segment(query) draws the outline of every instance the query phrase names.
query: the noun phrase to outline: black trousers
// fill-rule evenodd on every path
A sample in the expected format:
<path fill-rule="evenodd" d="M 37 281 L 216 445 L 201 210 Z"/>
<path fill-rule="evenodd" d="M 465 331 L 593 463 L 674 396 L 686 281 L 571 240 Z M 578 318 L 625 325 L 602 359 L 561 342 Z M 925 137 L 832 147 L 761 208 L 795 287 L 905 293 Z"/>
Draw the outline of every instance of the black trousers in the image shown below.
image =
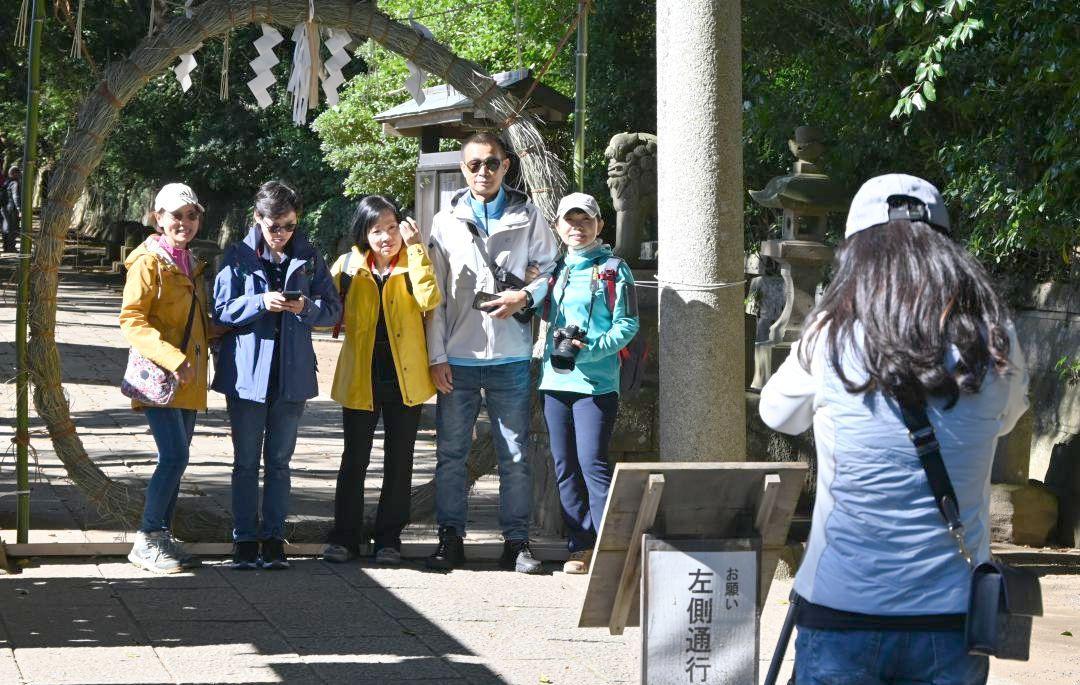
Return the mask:
<path fill-rule="evenodd" d="M 20 249 L 19 244 L 19 230 L 17 226 L 3 233 L 2 240 L 3 252 L 16 252 Z"/>
<path fill-rule="evenodd" d="M 364 529 L 364 485 L 377 425 L 381 414 L 384 427 L 384 473 L 374 529 L 374 540 L 377 548 L 386 547 L 400 548 L 400 533 L 409 522 L 411 485 L 414 449 L 422 405 L 410 407 L 398 402 L 375 402 L 373 412 L 343 408 L 344 449 L 337 479 L 335 499 L 335 522 L 327 542 L 346 546 L 354 551 L 369 538 Z"/>

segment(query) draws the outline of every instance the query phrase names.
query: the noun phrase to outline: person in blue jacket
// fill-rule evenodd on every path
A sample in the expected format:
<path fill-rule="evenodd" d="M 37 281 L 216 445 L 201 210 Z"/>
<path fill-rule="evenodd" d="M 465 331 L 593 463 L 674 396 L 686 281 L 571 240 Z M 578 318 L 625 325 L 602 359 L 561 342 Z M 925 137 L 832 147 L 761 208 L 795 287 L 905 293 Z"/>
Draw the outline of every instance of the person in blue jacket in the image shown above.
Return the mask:
<path fill-rule="evenodd" d="M 333 325 L 341 314 L 341 304 L 325 261 L 307 239 L 296 231 L 302 203 L 297 192 L 278 180 L 261 185 L 254 202 L 254 223 L 247 237 L 226 249 L 214 286 L 214 320 L 230 330 L 221 338 L 212 388 L 226 396 L 234 451 L 232 478 L 233 535 L 234 541 L 232 568 L 288 568 L 283 545 L 290 488 L 290 462 L 306 400 L 317 395 L 316 362 L 311 337 L 312 327 Z M 260 519 L 258 508 L 260 463 L 264 464 L 264 487 Z"/>
<path fill-rule="evenodd" d="M 580 574 L 587 572 L 608 495 L 612 474 L 607 452 L 619 405 L 620 364 L 619 351 L 628 345 L 639 329 L 633 276 L 627 264 L 613 255 L 612 249 L 597 238 L 604 224 L 595 198 L 583 193 L 572 193 L 560 201 L 556 230 L 567 250 L 557 269 L 543 309 L 549 324 L 540 384 L 563 517 L 569 532 L 569 557 L 563 572 Z"/>

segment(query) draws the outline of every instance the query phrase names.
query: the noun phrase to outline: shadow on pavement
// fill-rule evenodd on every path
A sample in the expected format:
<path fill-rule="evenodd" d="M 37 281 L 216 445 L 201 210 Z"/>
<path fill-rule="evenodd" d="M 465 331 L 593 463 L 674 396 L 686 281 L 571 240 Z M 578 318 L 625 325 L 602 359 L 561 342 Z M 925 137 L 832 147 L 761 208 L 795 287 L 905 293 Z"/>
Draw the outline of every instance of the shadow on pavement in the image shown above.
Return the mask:
<path fill-rule="evenodd" d="M 153 576 L 120 562 L 97 565 L 55 563 L 38 568 L 33 575 L 6 578 L 0 585 L 0 646 L 12 648 L 23 678 L 30 682 L 205 682 L 372 683 L 376 682 L 503 683 L 477 656 L 424 616 L 424 608 L 411 606 L 354 563 L 337 568 L 316 560 L 295 560 L 289 571 L 237 571 L 213 565 L 179 576 Z M 69 577 L 89 569 L 105 577 Z"/>

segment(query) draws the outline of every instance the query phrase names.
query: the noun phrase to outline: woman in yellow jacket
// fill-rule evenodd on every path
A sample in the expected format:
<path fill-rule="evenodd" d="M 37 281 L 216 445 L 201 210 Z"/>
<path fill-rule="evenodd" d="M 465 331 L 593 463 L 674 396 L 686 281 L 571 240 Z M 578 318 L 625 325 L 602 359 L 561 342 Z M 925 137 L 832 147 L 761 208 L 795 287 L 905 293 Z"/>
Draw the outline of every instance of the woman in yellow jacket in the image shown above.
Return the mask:
<path fill-rule="evenodd" d="M 180 386 L 167 406 L 145 406 L 133 400 L 132 407 L 144 413 L 157 447 L 158 461 L 147 487 L 143 515 L 129 559 L 135 565 L 155 573 L 174 573 L 199 564 L 172 536 L 170 528 L 183 472 L 187 465 L 196 412 L 207 408 L 207 345 L 210 328 L 205 285 L 202 275 L 205 265 L 187 250 L 201 226 L 204 210 L 193 191 L 185 184 L 173 183 L 164 186 L 156 197 L 154 211 L 161 233 L 149 237 L 126 258 L 127 273 L 119 319 L 122 334 L 133 348 L 155 364 L 175 374 Z M 186 347 L 182 344 L 190 313 L 190 335 Z"/>
<path fill-rule="evenodd" d="M 429 376 L 423 316 L 442 300 L 434 271 L 414 219 L 402 219 L 395 205 L 384 196 L 372 195 L 360 201 L 351 225 L 355 246 L 335 262 L 331 271 L 344 302 L 343 320 L 346 336 L 337 363 L 331 397 L 343 406 L 344 447 L 335 496 L 335 522 L 322 556 L 328 561 L 343 562 L 358 555 L 360 545 L 368 540 L 364 530 L 364 484 L 376 427 L 381 413 L 384 427 L 384 473 L 374 532 L 375 563 L 400 564 L 400 533 L 408 523 L 414 446 L 423 403 L 437 392 Z"/>

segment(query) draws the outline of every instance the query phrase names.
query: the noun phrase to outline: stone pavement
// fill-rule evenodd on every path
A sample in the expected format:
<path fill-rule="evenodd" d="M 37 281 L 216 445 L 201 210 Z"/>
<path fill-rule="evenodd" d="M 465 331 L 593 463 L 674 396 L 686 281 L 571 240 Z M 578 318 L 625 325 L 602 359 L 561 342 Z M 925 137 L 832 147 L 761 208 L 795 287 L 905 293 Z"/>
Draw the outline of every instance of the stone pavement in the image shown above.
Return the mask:
<path fill-rule="evenodd" d="M 215 560 L 193 573 L 161 578 L 134 569 L 120 558 L 38 559 L 20 575 L 0 577 L 0 683 L 376 683 L 391 682 L 555 684 L 587 685 L 638 681 L 640 630 L 629 628 L 623 636 L 574 627 L 588 579 L 560 574 L 558 564 L 545 564 L 545 575 L 533 577 L 498 571 L 493 564 L 476 562 L 447 576 L 424 572 L 416 558 L 398 569 L 376 568 L 365 562 L 336 566 L 308 558 L 295 558 L 292 570 L 233 572 Z M 72 414 L 90 457 L 112 477 L 137 484 L 149 477 L 154 461 L 153 439 L 116 388 L 127 354 L 116 324 L 120 281 L 115 277 L 62 273 L 57 337 Z M 1080 684 L 1080 649 L 1067 632 L 1080 635 L 1080 576 L 1075 565 L 1044 570 L 1047 616 L 1035 622 L 1036 640 L 1031 663 L 994 662 L 991 684 Z M 130 535 L 102 517 L 70 482 L 45 437 L 36 437 L 37 463 L 33 481 L 31 542 L 117 542 Z M 293 510 L 298 518 L 329 518 L 341 437 L 338 408 L 324 394 L 310 403 L 294 463 Z M 227 512 L 231 452 L 222 397 L 211 392 L 211 409 L 198 418 L 191 463 L 182 486 L 182 497 L 210 511 Z M 470 542 L 497 543 L 494 506 L 498 480 L 486 476 L 472 492 Z M 776 581 L 762 616 L 762 658 L 769 658 L 785 611 L 790 581 Z M 0 371 L 5 379 L 13 377 L 14 298 L 10 283 L 0 296 Z M 13 459 L 0 459 L 0 539 L 14 541 Z M 434 463 L 430 414 L 418 444 L 414 485 L 431 479 Z M 0 386 L 0 438 L 5 444 L 13 431 L 14 386 Z M 320 340 L 320 386 L 328 389 L 337 343 Z M 433 531 L 429 523 L 409 527 L 409 541 L 430 542 Z M 381 475 L 377 453 L 368 480 L 369 495 L 376 495 Z M 0 257 L 0 281 L 8 282 L 12 260 Z M 44 428 L 35 417 L 33 430 Z"/>

